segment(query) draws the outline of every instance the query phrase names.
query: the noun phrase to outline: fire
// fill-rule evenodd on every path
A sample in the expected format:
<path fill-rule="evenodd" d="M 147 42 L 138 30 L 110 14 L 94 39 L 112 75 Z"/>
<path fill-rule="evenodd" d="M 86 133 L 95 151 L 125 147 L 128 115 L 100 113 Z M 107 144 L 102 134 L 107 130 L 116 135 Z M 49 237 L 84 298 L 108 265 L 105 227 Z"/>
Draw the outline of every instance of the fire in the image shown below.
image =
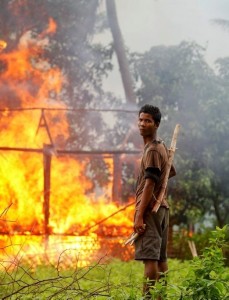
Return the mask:
<path fill-rule="evenodd" d="M 49 41 L 48 35 L 54 33 L 57 27 L 54 20 L 50 19 L 48 28 L 35 39 L 30 32 L 26 32 L 21 38 L 16 50 L 6 53 L 0 52 L 0 60 L 4 61 L 6 66 L 1 75 L 1 80 L 9 89 L 18 104 L 17 109 L 11 110 L 7 107 L 2 107 L 0 126 L 1 130 L 1 136 L 0 147 L 35 149 L 40 151 L 0 151 L 0 194 L 1 198 L 0 213 L 10 208 L 0 216 L 0 231 L 3 235 L 0 239 L 1 248 L 0 258 L 5 255 L 9 256 L 15 254 L 15 245 L 22 245 L 16 250 L 27 257 L 36 255 L 38 259 L 37 264 L 41 260 L 48 244 L 49 254 L 54 251 L 63 252 L 64 247 L 77 250 L 79 254 L 83 251 L 86 243 L 89 250 L 106 252 L 100 241 L 100 236 L 109 236 L 119 238 L 122 234 L 124 239 L 132 231 L 132 214 L 133 210 L 131 206 L 119 213 L 114 214 L 120 209 L 119 205 L 111 202 L 111 182 L 103 191 L 103 196 L 97 197 L 87 193 L 92 183 L 86 178 L 84 170 L 88 162 L 89 158 L 80 159 L 76 156 L 59 155 L 56 151 L 60 145 L 60 141 L 65 142 L 69 135 L 68 121 L 65 112 L 65 106 L 60 97 L 62 86 L 66 79 L 59 69 L 51 66 L 40 58 L 40 54 Z M 51 176 L 48 227 L 48 233 L 44 227 L 45 218 L 44 213 L 44 144 L 54 143 L 51 155 Z M 104 158 L 111 175 L 113 171 L 113 160 L 109 158 Z M 0 41 L 0 50 L 7 46 L 4 41 Z M 101 225 L 99 221 L 113 214 L 112 218 L 107 218 Z M 38 253 L 42 254 L 40 259 Z"/>
<path fill-rule="evenodd" d="M 46 34 L 55 33 L 57 28 L 57 25 L 55 21 L 51 18 L 49 20 L 49 24 L 47 30 L 46 29 Z"/>
<path fill-rule="evenodd" d="M 14 268 L 15 266 L 24 262 L 29 263 L 33 268 L 41 264 L 51 264 L 56 265 L 58 260 L 60 263 L 60 267 L 65 268 L 72 267 L 73 263 L 76 266 L 84 266 L 93 261 L 92 259 L 89 259 L 91 254 L 98 253 L 100 246 L 99 240 L 94 236 L 84 236 L 80 237 L 64 236 L 55 236 L 51 235 L 49 239 L 48 252 L 44 247 L 45 241 L 42 236 L 20 236 L 18 235 L 10 236 L 5 235 L 1 237 L 0 244 L 0 253 L 1 267 L 10 268 Z M 5 257 L 7 257 L 7 261 L 3 261 Z M 95 261 L 97 257 L 93 257 Z"/>
<path fill-rule="evenodd" d="M 53 68 L 46 62 L 42 61 L 38 56 L 42 52 L 42 48 L 48 43 L 44 39 L 36 41 L 37 40 L 31 37 L 31 31 L 22 36 L 18 47 L 19 48 L 9 53 L 2 53 L 0 57 L 1 60 L 7 62 L 7 67 L 1 75 L 2 80 L 6 82 L 10 79 L 10 89 L 14 92 L 16 97 L 20 99 L 20 101 L 24 107 L 31 107 L 31 105 L 38 107 L 46 107 L 52 105 L 52 107 L 65 107 L 63 103 L 50 99 L 50 94 L 57 95 L 60 93 L 62 85 L 65 81 L 64 76 L 58 68 Z"/>
<path fill-rule="evenodd" d="M 5 41 L 1 40 L 0 41 L 0 52 L 6 48 L 7 47 L 7 43 Z"/>

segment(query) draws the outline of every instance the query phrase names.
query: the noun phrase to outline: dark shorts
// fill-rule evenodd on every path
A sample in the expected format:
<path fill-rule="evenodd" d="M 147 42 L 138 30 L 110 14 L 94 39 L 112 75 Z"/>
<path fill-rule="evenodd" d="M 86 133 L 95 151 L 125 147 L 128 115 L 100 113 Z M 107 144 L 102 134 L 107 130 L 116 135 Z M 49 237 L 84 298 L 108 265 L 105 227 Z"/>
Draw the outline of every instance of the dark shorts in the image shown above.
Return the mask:
<path fill-rule="evenodd" d="M 135 247 L 135 260 L 148 260 L 167 261 L 167 242 L 168 238 L 169 218 L 169 209 L 161 206 L 156 214 L 152 213 L 150 210 L 145 213 L 144 218 L 144 222 L 146 225 L 146 229 L 143 235 L 140 235 L 134 243 Z"/>

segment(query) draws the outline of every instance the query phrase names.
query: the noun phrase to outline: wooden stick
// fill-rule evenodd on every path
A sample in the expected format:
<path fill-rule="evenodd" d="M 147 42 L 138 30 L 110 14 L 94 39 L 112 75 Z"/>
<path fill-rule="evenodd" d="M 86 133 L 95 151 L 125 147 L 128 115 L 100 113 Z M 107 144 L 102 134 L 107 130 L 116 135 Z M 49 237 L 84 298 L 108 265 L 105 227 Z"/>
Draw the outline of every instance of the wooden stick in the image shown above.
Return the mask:
<path fill-rule="evenodd" d="M 195 243 L 194 241 L 190 241 L 189 239 L 188 244 L 193 257 L 197 257 L 198 256 Z"/>
<path fill-rule="evenodd" d="M 124 245 L 131 244 L 129 245 L 133 245 L 134 241 L 138 238 L 139 234 L 135 232 L 133 232 L 130 236 L 125 242 Z M 144 229 L 145 229 L 146 225 L 147 224 L 143 224 Z"/>
<path fill-rule="evenodd" d="M 170 171 L 172 164 L 176 148 L 177 137 L 180 129 L 180 125 L 178 124 L 176 124 L 173 135 L 170 148 L 169 151 L 167 166 L 166 172 L 165 176 L 160 193 L 156 202 L 152 210 L 153 213 L 157 213 L 158 210 L 161 205 L 166 189 L 168 182 Z"/>
<path fill-rule="evenodd" d="M 131 244 L 129 245 L 133 245 L 134 241 L 138 238 L 139 234 L 134 232 L 133 232 L 129 238 L 125 241 L 124 245 Z"/>
<path fill-rule="evenodd" d="M 119 209 L 110 215 L 106 217 L 105 218 L 100 220 L 93 225 L 89 227 L 88 227 L 81 232 L 80 231 L 79 235 L 83 235 L 87 233 L 90 230 L 96 226 L 97 226 L 109 219 L 120 212 L 128 208 L 128 207 L 133 205 L 134 203 L 135 205 L 135 201 L 134 201 L 130 203 L 129 203 L 123 207 Z"/>

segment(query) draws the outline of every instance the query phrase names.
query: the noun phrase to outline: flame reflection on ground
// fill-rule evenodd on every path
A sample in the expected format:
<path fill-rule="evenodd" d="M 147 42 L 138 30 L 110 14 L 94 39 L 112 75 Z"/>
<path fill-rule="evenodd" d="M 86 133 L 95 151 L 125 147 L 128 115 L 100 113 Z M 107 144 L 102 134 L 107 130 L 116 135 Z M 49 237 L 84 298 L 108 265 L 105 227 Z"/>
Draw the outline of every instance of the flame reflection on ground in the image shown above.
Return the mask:
<path fill-rule="evenodd" d="M 86 266 L 103 258 L 112 258 L 116 257 L 126 260 L 132 259 L 133 248 L 131 247 L 124 246 L 124 239 L 116 237 L 114 238 L 100 238 L 95 234 L 88 236 L 59 236 L 51 235 L 46 240 L 44 236 L 38 236 L 30 235 L 26 236 L 18 235 L 2 235 L 0 238 L 0 260 L 2 268 L 13 268 L 17 265 L 27 264 L 33 268 L 39 265 L 58 265 L 58 268 L 62 268 L 81 267 Z"/>

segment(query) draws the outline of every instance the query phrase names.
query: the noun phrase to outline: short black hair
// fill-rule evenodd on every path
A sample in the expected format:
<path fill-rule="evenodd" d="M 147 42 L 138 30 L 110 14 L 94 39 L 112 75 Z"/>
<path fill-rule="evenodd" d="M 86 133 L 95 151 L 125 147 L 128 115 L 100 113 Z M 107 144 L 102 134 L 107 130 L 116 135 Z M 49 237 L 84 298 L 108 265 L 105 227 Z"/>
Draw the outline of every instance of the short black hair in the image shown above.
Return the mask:
<path fill-rule="evenodd" d="M 147 104 L 143 106 L 142 106 L 139 111 L 139 117 L 141 113 L 145 113 L 150 114 L 155 122 L 159 125 L 161 120 L 161 113 L 159 108 L 158 107 Z"/>

